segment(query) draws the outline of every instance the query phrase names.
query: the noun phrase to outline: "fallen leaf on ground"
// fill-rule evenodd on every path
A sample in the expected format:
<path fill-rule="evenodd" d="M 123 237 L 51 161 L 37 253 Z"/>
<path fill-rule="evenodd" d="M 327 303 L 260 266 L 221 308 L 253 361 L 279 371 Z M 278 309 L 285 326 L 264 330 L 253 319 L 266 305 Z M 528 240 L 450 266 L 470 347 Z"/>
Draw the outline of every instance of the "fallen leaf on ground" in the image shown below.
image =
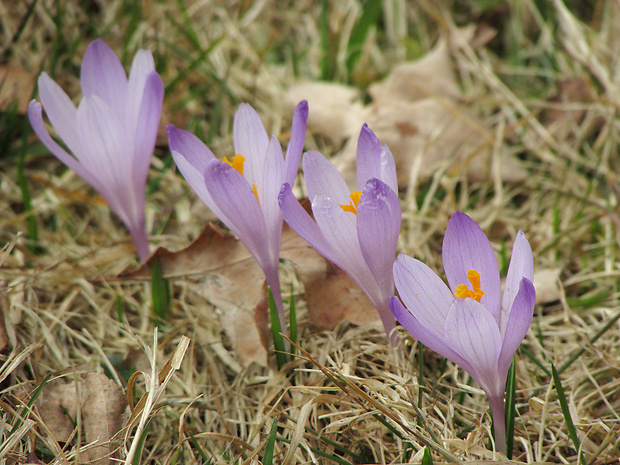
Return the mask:
<path fill-rule="evenodd" d="M 150 280 L 150 264 L 157 259 L 165 278 L 177 278 L 196 275 L 205 275 L 201 287 L 205 299 L 220 310 L 219 317 L 222 326 L 241 363 L 246 367 L 252 363 L 266 365 L 268 353 L 267 348 L 270 337 L 265 280 L 261 269 L 242 243 L 229 232 L 210 224 L 189 246 L 175 253 L 163 248 L 156 250 L 148 260 L 135 269 L 127 269 L 117 277 L 107 280 Z M 290 262 L 304 284 L 306 302 L 311 322 L 324 327 L 333 327 L 343 319 L 358 324 L 379 320 L 379 315 L 363 293 L 348 276 L 331 264 L 285 224 L 282 239 L 281 258 Z"/>
<path fill-rule="evenodd" d="M 328 91 L 329 87 L 323 83 L 293 85 L 287 93 L 291 102 L 307 97 L 311 108 L 309 129 L 334 141 L 349 140 L 335 162 L 345 179 L 351 186 L 355 186 L 357 137 L 364 121 L 373 130 L 381 142 L 387 144 L 395 158 L 400 187 L 406 186 L 412 174 L 423 181 L 431 177 L 441 168 L 449 175 L 465 175 L 472 180 L 487 179 L 494 171 L 493 161 L 498 160 L 500 176 L 505 182 L 520 182 L 528 175 L 517 156 L 502 143 L 497 143 L 494 131 L 462 102 L 463 98 L 453 65 L 451 49 L 458 49 L 464 41 L 476 41 L 473 28 L 456 31 L 447 39 L 441 39 L 434 48 L 418 60 L 397 64 L 385 79 L 370 86 L 368 90 L 373 102 L 363 108 L 358 101 L 346 97 L 357 95 L 357 89 L 339 87 L 335 97 Z M 338 103 L 331 106 L 331 98 Z"/>
<path fill-rule="evenodd" d="M 10 108 L 13 103 L 16 102 L 18 113 L 23 115 L 27 113 L 28 105 L 32 97 L 35 84 L 35 76 L 24 69 L 19 67 L 8 65 L 0 65 L 0 111 L 5 111 Z"/>
<path fill-rule="evenodd" d="M 121 429 L 123 425 L 122 415 L 127 405 L 124 392 L 118 385 L 101 373 L 86 373 L 76 381 L 70 383 L 66 383 L 60 380 L 50 382 L 44 386 L 36 402 L 41 419 L 57 441 L 66 442 L 78 436 L 74 431 L 76 423 L 84 428 L 85 443 L 95 445 L 85 449 L 82 453 L 87 462 L 98 465 L 103 465 L 112 463 L 119 444 L 113 438 Z"/>
<path fill-rule="evenodd" d="M 534 274 L 534 284 L 536 292 L 536 303 L 539 304 L 548 303 L 560 300 L 561 296 L 561 288 L 559 283 L 560 269 L 555 268 L 553 269 L 546 269 L 536 270 Z"/>

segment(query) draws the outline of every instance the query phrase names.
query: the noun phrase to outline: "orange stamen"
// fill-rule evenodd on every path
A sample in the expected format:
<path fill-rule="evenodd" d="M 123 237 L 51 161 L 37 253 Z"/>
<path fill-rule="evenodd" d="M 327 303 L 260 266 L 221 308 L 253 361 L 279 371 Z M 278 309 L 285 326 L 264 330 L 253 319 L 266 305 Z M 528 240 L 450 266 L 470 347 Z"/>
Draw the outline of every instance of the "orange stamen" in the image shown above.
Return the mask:
<path fill-rule="evenodd" d="M 455 291 L 455 296 L 458 298 L 465 298 L 467 297 L 472 298 L 480 302 L 481 298 L 486 293 L 481 290 L 480 285 L 480 278 L 481 274 L 477 271 L 473 269 L 470 269 L 467 274 L 467 277 L 471 284 L 473 289 L 473 291 L 468 288 L 466 284 L 460 284 L 456 286 Z"/>
<path fill-rule="evenodd" d="M 233 159 L 229 161 L 227 157 L 224 158 L 223 161 L 231 166 L 235 169 L 242 175 L 243 175 L 243 165 L 246 159 L 242 155 L 238 154 L 232 158 Z"/>
<path fill-rule="evenodd" d="M 357 214 L 357 209 L 362 193 L 362 191 L 355 191 L 350 194 L 350 196 L 351 200 L 349 204 L 346 204 L 340 205 L 343 210 L 347 212 L 351 212 L 352 213 Z"/>

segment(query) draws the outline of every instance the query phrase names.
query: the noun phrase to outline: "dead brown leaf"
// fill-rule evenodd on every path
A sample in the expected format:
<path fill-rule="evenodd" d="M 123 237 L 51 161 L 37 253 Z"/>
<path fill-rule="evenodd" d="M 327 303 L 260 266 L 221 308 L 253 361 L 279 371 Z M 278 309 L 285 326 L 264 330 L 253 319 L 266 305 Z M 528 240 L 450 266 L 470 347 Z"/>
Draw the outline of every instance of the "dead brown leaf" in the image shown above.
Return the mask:
<path fill-rule="evenodd" d="M 336 163 L 348 183 L 355 186 L 357 137 L 364 121 L 373 130 L 381 142 L 387 144 L 395 158 L 400 186 L 406 186 L 412 174 L 424 182 L 442 168 L 450 175 L 465 175 L 472 180 L 487 179 L 495 170 L 493 162 L 498 160 L 501 179 L 507 182 L 522 182 L 527 174 L 517 157 L 503 144 L 497 143 L 495 134 L 485 122 L 464 105 L 451 54 L 464 41 L 470 42 L 481 39 L 474 35 L 474 28 L 466 28 L 440 40 L 434 48 L 418 60 L 396 65 L 385 79 L 370 86 L 371 104 L 362 108 L 357 99 L 352 102 L 348 96 L 356 95 L 356 89 L 338 87 L 338 92 L 333 92 L 325 83 L 301 84 L 292 87 L 288 93 L 290 101 L 307 98 L 312 109 L 309 124 L 310 129 L 335 141 L 349 139 Z M 329 104 L 332 98 L 337 105 Z"/>
<path fill-rule="evenodd" d="M 100 465 L 108 464 L 112 462 L 118 447 L 118 443 L 114 438 L 123 426 L 122 415 L 127 405 L 125 395 L 122 389 L 106 376 L 100 373 L 86 373 L 76 381 L 69 383 L 65 383 L 59 380 L 51 382 L 44 386 L 37 401 L 39 414 L 44 424 L 59 442 L 69 442 L 75 435 L 75 423 L 83 426 L 86 443 L 95 445 L 84 450 L 83 454 L 88 462 Z"/>
<path fill-rule="evenodd" d="M 26 114 L 28 109 L 28 105 L 32 97 L 35 84 L 35 76 L 24 69 L 19 67 L 8 65 L 0 65 L 0 111 L 6 111 L 15 101 L 17 104 L 17 111 L 21 114 Z"/>
<path fill-rule="evenodd" d="M 228 232 L 209 223 L 198 238 L 186 248 L 174 253 L 161 247 L 144 263 L 135 269 L 125 271 L 115 279 L 128 280 L 150 280 L 149 266 L 157 259 L 165 278 L 177 278 L 195 275 L 204 275 L 203 292 L 205 299 L 220 310 L 220 322 L 241 363 L 245 366 L 256 363 L 266 366 L 270 336 L 268 325 L 269 319 L 266 298 L 266 287 L 263 272 L 242 243 Z M 333 327 L 344 319 L 355 324 L 361 324 L 379 319 L 378 313 L 363 293 L 347 275 L 331 264 L 285 224 L 282 239 L 281 258 L 290 262 L 304 284 L 306 301 L 310 318 L 315 324 L 326 327 Z"/>

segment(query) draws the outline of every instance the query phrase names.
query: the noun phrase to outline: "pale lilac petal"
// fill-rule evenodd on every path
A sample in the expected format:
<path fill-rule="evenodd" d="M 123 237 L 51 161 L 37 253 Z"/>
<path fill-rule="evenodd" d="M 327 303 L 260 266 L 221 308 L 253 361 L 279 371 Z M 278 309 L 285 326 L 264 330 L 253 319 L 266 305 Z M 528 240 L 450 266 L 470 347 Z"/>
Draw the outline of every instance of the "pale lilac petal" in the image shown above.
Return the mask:
<path fill-rule="evenodd" d="M 405 305 L 418 321 L 434 334 L 444 335 L 445 319 L 449 308 L 455 299 L 448 288 L 438 275 L 422 262 L 400 253 L 393 267 L 393 271 L 396 289 Z"/>
<path fill-rule="evenodd" d="M 66 152 L 62 147 L 55 142 L 46 129 L 42 117 L 42 108 L 40 103 L 33 99 L 29 105 L 28 112 L 30 122 L 35 132 L 43 144 L 62 162 L 76 173 L 99 192 L 103 192 L 103 187 L 97 178 L 91 174 L 88 170 L 81 165 L 79 161 Z"/>
<path fill-rule="evenodd" d="M 327 195 L 339 205 L 348 205 L 351 201 L 350 196 L 351 192 L 337 169 L 318 151 L 310 151 L 303 155 L 302 165 L 305 178 L 306 187 L 308 194 L 308 198 L 312 199 L 317 195 Z"/>
<path fill-rule="evenodd" d="M 444 340 L 443 328 L 440 333 L 435 333 L 418 321 L 414 315 L 406 308 L 405 308 L 397 297 L 390 297 L 390 308 L 395 318 L 411 335 L 425 346 L 433 351 L 457 364 L 469 373 L 473 371 L 472 366 L 456 352 L 450 348 L 449 344 Z"/>
<path fill-rule="evenodd" d="M 82 100 L 77 112 L 78 124 L 78 130 L 83 148 L 81 163 L 88 167 L 90 172 L 95 173 L 105 190 L 101 193 L 106 199 L 111 207 L 121 218 L 126 225 L 131 225 L 134 218 L 141 216 L 144 206 L 144 197 L 136 198 L 132 180 L 132 159 L 131 154 L 132 148 L 128 143 L 120 121 L 107 104 L 97 96 L 93 95 Z"/>
<path fill-rule="evenodd" d="M 153 58 L 151 52 L 147 50 L 139 50 L 136 54 L 133 60 L 129 76 L 128 83 L 127 98 L 125 104 L 125 109 L 126 123 L 130 132 L 134 131 L 138 124 L 141 104 L 143 106 L 143 96 L 147 92 L 146 87 L 147 79 L 151 74 L 155 73 L 155 67 Z"/>
<path fill-rule="evenodd" d="M 49 119 L 56 132 L 71 152 L 78 155 L 81 151 L 81 145 L 77 131 L 77 109 L 65 92 L 43 71 L 38 80 L 39 91 L 42 103 Z"/>
<path fill-rule="evenodd" d="M 298 171 L 305 141 L 308 113 L 308 104 L 306 100 L 302 100 L 297 106 L 295 110 L 292 122 L 291 137 L 287 148 L 285 160 L 285 176 L 284 181 L 293 186 Z"/>
<path fill-rule="evenodd" d="M 209 193 L 204 180 L 204 174 L 210 162 L 216 160 L 215 156 L 203 142 L 190 132 L 177 128 L 172 125 L 168 125 L 167 130 L 170 149 L 175 163 L 190 186 L 207 206 L 219 217 L 221 213 L 215 204 Z"/>
<path fill-rule="evenodd" d="M 315 221 L 311 217 L 304 209 L 294 195 L 289 184 L 285 183 L 282 187 L 279 197 L 279 202 L 283 215 L 284 219 L 291 228 L 327 259 L 340 266 L 340 257 L 333 249 L 331 245 L 327 242 Z"/>
<path fill-rule="evenodd" d="M 519 231 L 514 243 L 510 262 L 505 283 L 503 295 L 500 328 L 502 336 L 505 334 L 510 313 L 511 308 L 513 308 L 513 302 L 520 288 L 522 278 L 526 278 L 530 281 L 533 281 L 533 257 L 531 248 L 523 232 Z"/>
<path fill-rule="evenodd" d="M 279 255 L 282 231 L 283 217 L 278 201 L 278 197 L 283 184 L 284 170 L 284 160 L 280 142 L 273 136 L 267 150 L 267 154 L 263 176 L 263 180 L 261 184 L 257 186 L 258 197 L 264 217 L 265 225 L 267 229 L 267 237 L 271 248 L 271 252 L 274 262 L 277 263 Z"/>
<path fill-rule="evenodd" d="M 149 169 L 155 146 L 161 115 L 164 93 L 164 86 L 160 77 L 157 73 L 153 72 L 148 77 L 145 85 L 143 98 L 139 110 L 137 130 L 130 134 L 135 134 L 134 156 L 133 167 L 133 182 L 145 188 Z"/>
<path fill-rule="evenodd" d="M 81 72 L 81 83 L 83 96 L 88 97 L 96 95 L 108 104 L 117 115 L 124 114 L 127 96 L 128 81 L 125 72 L 121 63 L 117 56 L 103 40 L 97 39 L 90 44 L 87 49 L 82 63 Z"/>
<path fill-rule="evenodd" d="M 265 163 L 266 153 L 269 143 L 269 137 L 257 112 L 248 103 L 242 103 L 239 107 L 234 118 L 233 133 L 234 147 L 236 154 L 242 155 L 246 160 L 244 167 L 244 176 L 251 185 L 262 181 Z"/>
<path fill-rule="evenodd" d="M 246 180 L 236 169 L 224 162 L 217 160 L 209 164 L 205 172 L 204 181 L 214 202 L 220 210 L 226 212 L 225 223 L 241 241 L 258 262 L 263 269 L 271 266 L 271 258 L 269 252 L 265 247 L 268 242 L 264 219 L 260 207 L 251 187 Z"/>
<path fill-rule="evenodd" d="M 381 153 L 381 174 L 380 179 L 388 185 L 394 192 L 398 192 L 398 187 L 397 176 L 394 158 L 392 154 L 387 145 L 383 145 Z"/>
<path fill-rule="evenodd" d="M 345 211 L 329 197 L 318 194 L 312 200 L 312 210 L 317 224 L 326 240 L 340 257 L 336 264 L 351 277 L 366 294 L 376 308 L 383 304 L 380 290 L 375 279 L 367 265 L 362 254 L 357 233 L 357 215 Z"/>
<path fill-rule="evenodd" d="M 473 269 L 481 273 L 481 290 L 485 292 L 480 301 L 491 313 L 499 325 L 500 318 L 500 307 L 501 291 L 498 267 L 494 252 L 486 236 L 479 226 L 468 216 L 461 212 L 455 212 L 451 218 L 447 227 L 444 238 L 442 251 L 443 263 L 447 279 L 453 293 L 457 285 L 466 284 L 471 290 L 471 285 L 467 277 L 468 270 Z"/>
<path fill-rule="evenodd" d="M 357 189 L 362 191 L 368 181 L 373 178 L 377 178 L 381 179 L 381 158 L 382 146 L 375 134 L 370 129 L 367 124 L 363 124 L 358 140 L 356 159 L 357 171 Z"/>
<path fill-rule="evenodd" d="M 374 178 L 369 180 L 364 189 L 357 210 L 357 229 L 359 242 L 363 256 L 370 270 L 383 294 L 383 299 L 387 299 L 394 291 L 394 284 L 392 268 L 395 260 L 396 249 L 401 225 L 401 211 L 399 199 L 392 189 L 378 179 Z"/>
<path fill-rule="evenodd" d="M 512 307 L 509 313 L 510 316 L 507 322 L 508 331 L 503 336 L 503 343 L 499 359 L 499 364 L 500 378 L 505 379 L 508 370 L 514 354 L 523 340 L 531 324 L 535 303 L 535 290 L 531 281 L 527 278 L 522 278 L 518 292 L 513 301 Z"/>
<path fill-rule="evenodd" d="M 469 373 L 487 393 L 497 394 L 501 387 L 498 371 L 498 359 L 502 343 L 497 323 L 493 317 L 482 304 L 471 298 L 455 299 L 446 316 L 444 336 L 454 350 L 464 359 L 470 363 L 474 371 Z"/>

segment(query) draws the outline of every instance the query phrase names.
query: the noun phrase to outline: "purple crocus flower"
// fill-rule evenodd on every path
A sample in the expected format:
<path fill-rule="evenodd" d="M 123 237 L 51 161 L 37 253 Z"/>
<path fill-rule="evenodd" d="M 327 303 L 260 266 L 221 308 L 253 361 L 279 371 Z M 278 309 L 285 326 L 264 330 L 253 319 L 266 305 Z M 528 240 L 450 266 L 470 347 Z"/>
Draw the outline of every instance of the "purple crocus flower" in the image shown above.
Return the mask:
<path fill-rule="evenodd" d="M 73 156 L 53 140 L 43 122 L 41 104 L 34 99 L 29 106 L 29 117 L 32 127 L 39 138 L 52 153 L 99 192 L 128 228 L 141 260 L 149 256 L 149 243 L 145 228 L 145 191 L 148 171 L 155 144 L 161 113 L 164 91 L 163 82 L 155 71 L 153 57 L 148 50 L 139 50 L 134 59 L 128 79 L 119 59 L 103 40 L 97 39 L 88 46 L 82 63 L 81 74 L 82 100 L 77 108 L 63 90 L 44 72 L 40 75 L 38 82 L 41 101 L 48 117 L 56 132 Z"/>
<path fill-rule="evenodd" d="M 233 131 L 234 146 L 236 155 L 230 159 L 218 160 L 212 152 L 194 135 L 171 125 L 167 127 L 171 151 L 178 168 L 192 188 L 203 201 L 231 230 L 242 242 L 260 265 L 266 277 L 267 284 L 271 287 L 279 314 L 282 329 L 286 328 L 278 271 L 283 219 L 278 203 L 278 194 L 283 183 L 293 183 L 297 173 L 304 144 L 308 111 L 307 101 L 302 101 L 297 107 L 293 116 L 292 133 L 285 158 L 278 140 L 274 136 L 270 139 L 256 111 L 248 104 L 241 104 L 235 116 Z"/>
<path fill-rule="evenodd" d="M 530 327 L 535 301 L 535 290 L 533 284 L 533 258 L 530 246 L 523 232 L 519 231 L 514 243 L 503 295 L 501 291 L 498 268 L 493 249 L 480 227 L 464 213 L 456 212 L 451 218 L 445 233 L 442 256 L 449 287 L 427 266 L 420 261 L 401 254 L 394 264 L 394 275 L 396 287 L 405 306 L 395 297 L 391 298 L 390 305 L 394 316 L 409 333 L 429 348 L 460 366 L 479 384 L 489 398 L 494 421 L 496 446 L 504 453 L 506 449 L 504 406 L 504 397 L 507 374 L 514 354 Z"/>
<path fill-rule="evenodd" d="M 302 161 L 308 195 L 310 199 L 315 222 L 294 197 L 289 183 L 283 186 L 280 195 L 280 204 L 285 220 L 293 230 L 313 246 L 316 250 L 343 270 L 361 288 L 378 311 L 391 342 L 395 345 L 392 332 L 395 326 L 395 320 L 389 309 L 389 298 L 394 294 L 394 283 L 392 271 L 401 221 L 401 210 L 397 192 L 397 181 L 394 160 L 387 146 L 382 146 L 373 132 L 364 124 L 358 141 L 357 154 L 357 173 L 358 191 L 351 193 L 338 170 L 319 152 L 311 151 L 305 154 Z"/>

